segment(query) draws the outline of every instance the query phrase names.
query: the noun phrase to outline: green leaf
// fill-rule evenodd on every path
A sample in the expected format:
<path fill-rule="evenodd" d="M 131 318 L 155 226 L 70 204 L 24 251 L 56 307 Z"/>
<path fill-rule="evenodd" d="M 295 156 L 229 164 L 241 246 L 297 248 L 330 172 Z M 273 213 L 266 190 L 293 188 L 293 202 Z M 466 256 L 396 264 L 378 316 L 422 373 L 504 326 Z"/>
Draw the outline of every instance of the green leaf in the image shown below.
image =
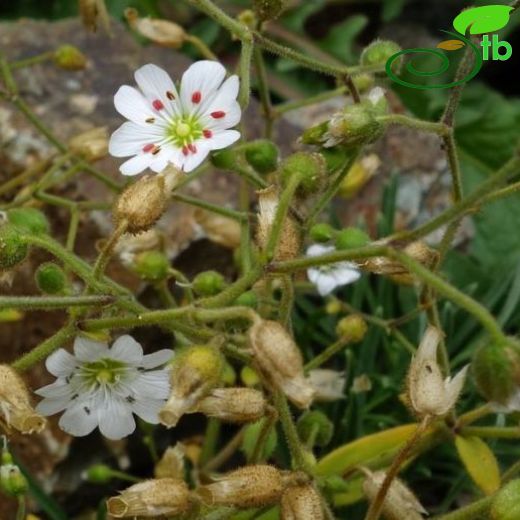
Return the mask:
<path fill-rule="evenodd" d="M 510 14 L 513 9 L 512 7 L 503 5 L 491 5 L 468 9 L 463 11 L 454 19 L 453 24 L 454 28 L 460 33 L 465 35 L 469 28 L 469 34 L 482 34 L 497 31 L 506 26 L 509 21 Z"/>
<path fill-rule="evenodd" d="M 334 56 L 344 62 L 350 64 L 357 62 L 357 57 L 354 51 L 354 46 L 356 38 L 368 24 L 368 17 L 362 14 L 351 16 L 343 22 L 333 26 L 326 36 L 321 42 L 320 46 Z"/>
<path fill-rule="evenodd" d="M 493 453 L 486 443 L 478 437 L 474 436 L 466 437 L 458 435 L 454 438 L 458 454 L 468 473 L 476 484 L 485 494 L 490 495 L 497 491 L 500 487 L 500 473 L 497 461 Z"/>
<path fill-rule="evenodd" d="M 407 0 L 385 0 L 383 5 L 382 16 L 382 21 L 387 22 L 391 21 L 399 16 L 402 11 Z"/>

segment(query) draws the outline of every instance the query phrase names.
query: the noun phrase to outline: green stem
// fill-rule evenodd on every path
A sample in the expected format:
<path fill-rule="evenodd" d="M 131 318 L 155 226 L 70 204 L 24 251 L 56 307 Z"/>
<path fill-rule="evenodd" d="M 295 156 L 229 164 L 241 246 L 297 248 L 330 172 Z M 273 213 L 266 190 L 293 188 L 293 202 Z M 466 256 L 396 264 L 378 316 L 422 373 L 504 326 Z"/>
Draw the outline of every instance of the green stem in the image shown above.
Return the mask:
<path fill-rule="evenodd" d="M 18 506 L 16 516 L 16 520 L 26 520 L 26 499 L 25 495 L 19 495 L 18 498 Z"/>
<path fill-rule="evenodd" d="M 210 0 L 189 0 L 192 5 L 209 16 L 209 17 L 213 19 L 220 25 L 230 32 L 238 37 L 242 40 L 249 37 L 249 29 L 231 17 L 218 7 Z"/>
<path fill-rule="evenodd" d="M 262 52 L 258 47 L 255 47 L 253 53 L 254 64 L 255 68 L 258 92 L 262 106 L 265 123 L 265 127 L 264 134 L 267 138 L 271 138 L 274 114 L 265 65 Z"/>
<path fill-rule="evenodd" d="M 443 136 L 449 133 L 449 128 L 444 124 L 440 122 L 435 122 L 425 121 L 400 114 L 390 114 L 385 116 L 381 116 L 377 118 L 379 122 L 389 125 L 400 125 L 417 130 L 434 133 L 438 135 Z"/>
<path fill-rule="evenodd" d="M 468 426 L 464 427 L 460 430 L 461 435 L 475 436 L 483 438 L 508 439 L 516 439 L 520 438 L 520 427 L 503 427 L 481 426 L 483 427 L 475 426 Z"/>
<path fill-rule="evenodd" d="M 213 53 L 203 40 L 194 35 L 187 34 L 185 37 L 185 41 L 191 43 L 197 50 L 202 57 L 209 60 L 218 61 L 218 57 Z"/>
<path fill-rule="evenodd" d="M 201 208 L 216 214 L 241 222 L 248 219 L 247 213 L 220 206 L 201 200 L 197 198 L 177 193 L 173 193 L 172 198 L 177 201 Z"/>
<path fill-rule="evenodd" d="M 349 341 L 344 338 L 340 338 L 334 343 L 330 345 L 324 350 L 321 352 L 304 366 L 305 372 L 308 372 L 313 369 L 317 368 L 322 365 L 331 358 L 343 350 L 349 345 Z"/>
<path fill-rule="evenodd" d="M 103 275 L 106 268 L 111 258 L 115 248 L 120 238 L 126 231 L 128 227 L 129 221 L 123 220 L 114 231 L 103 248 L 95 264 L 93 271 L 93 276 L 95 280 L 99 280 Z"/>
<path fill-rule="evenodd" d="M 42 63 L 53 59 L 54 55 L 54 52 L 50 51 L 24 59 L 15 61 L 8 64 L 10 68 L 12 70 L 29 67 L 33 65 Z"/>
<path fill-rule="evenodd" d="M 249 219 L 248 218 L 240 220 L 240 257 L 242 272 L 242 274 L 248 272 L 251 267 L 252 262 L 251 239 L 251 235 Z M 243 214 L 248 215 L 250 202 L 249 185 L 245 179 L 241 177 L 240 181 L 239 194 L 239 202 L 240 208 Z"/>
<path fill-rule="evenodd" d="M 250 75 L 251 77 L 251 65 L 254 47 L 252 36 L 249 33 L 244 33 L 242 40 L 242 44 L 239 65 L 240 88 L 238 97 L 238 101 L 243 111 L 245 111 L 249 105 L 251 86 Z M 245 34 L 249 35 L 245 38 Z"/>
<path fill-rule="evenodd" d="M 483 498 L 469 505 L 452 512 L 442 515 L 432 517 L 431 520 L 482 520 L 489 517 L 487 515 L 493 500 L 493 496 Z"/>
<path fill-rule="evenodd" d="M 12 308 L 26 310 L 50 310 L 66 308 L 73 306 L 100 306 L 109 304 L 114 302 L 114 296 L 110 295 L 94 295 L 90 296 L 0 296 L 0 309 L 10 309 Z"/>
<path fill-rule="evenodd" d="M 202 467 L 212 458 L 216 451 L 221 429 L 221 422 L 214 418 L 209 418 L 208 421 L 204 437 L 204 441 L 201 452 L 200 456 L 199 465 Z"/>
<path fill-rule="evenodd" d="M 296 110 L 300 108 L 320 103 L 346 94 L 348 88 L 344 87 L 341 87 L 334 90 L 325 92 L 300 100 L 294 101 L 290 101 L 276 105 L 273 109 L 274 115 L 279 116 L 290 111 Z"/>

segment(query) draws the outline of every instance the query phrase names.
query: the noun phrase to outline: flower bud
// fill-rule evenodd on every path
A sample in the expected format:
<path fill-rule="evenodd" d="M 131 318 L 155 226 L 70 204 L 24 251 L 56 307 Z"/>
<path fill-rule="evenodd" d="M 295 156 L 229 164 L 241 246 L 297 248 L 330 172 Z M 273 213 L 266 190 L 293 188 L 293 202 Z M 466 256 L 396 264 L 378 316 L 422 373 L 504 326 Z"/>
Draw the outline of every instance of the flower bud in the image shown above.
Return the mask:
<path fill-rule="evenodd" d="M 69 149 L 75 154 L 79 155 L 88 161 L 93 162 L 103 158 L 108 155 L 108 132 L 106 127 L 96 127 L 73 137 L 68 143 Z"/>
<path fill-rule="evenodd" d="M 442 336 L 439 330 L 431 326 L 425 332 L 418 349 L 411 362 L 407 380 L 408 400 L 413 411 L 419 416 L 444 416 L 455 406 L 463 387 L 468 366 L 462 369 L 453 379 L 449 378 L 445 379 L 437 362 L 437 348 Z"/>
<path fill-rule="evenodd" d="M 128 8 L 123 12 L 130 26 L 138 33 L 142 36 L 149 39 L 155 43 L 161 46 L 177 49 L 182 47 L 186 40 L 186 34 L 183 28 L 177 24 L 170 21 L 157 19 L 145 18 L 140 18 L 137 10 L 133 8 Z"/>
<path fill-rule="evenodd" d="M 249 329 L 249 339 L 257 365 L 264 376 L 274 387 L 282 390 L 295 405 L 301 408 L 308 408 L 313 400 L 314 390 L 309 382 L 305 379 L 303 371 L 303 360 L 300 351 L 289 334 L 279 322 L 266 320 L 259 320 Z"/>
<path fill-rule="evenodd" d="M 128 232 L 135 234 L 140 233 L 149 229 L 156 223 L 163 214 L 166 209 L 168 199 L 165 187 L 165 182 L 162 176 L 154 175 L 156 176 L 146 176 L 126 188 L 121 194 L 115 204 L 113 212 L 114 220 L 118 226 L 125 219 L 128 223 Z"/>
<path fill-rule="evenodd" d="M 271 173 L 277 169 L 279 156 L 279 149 L 272 141 L 266 140 L 259 140 L 248 143 L 245 153 L 245 157 L 248 163 L 260 174 L 267 174 Z"/>
<path fill-rule="evenodd" d="M 303 144 L 312 145 L 320 145 L 324 142 L 324 137 L 328 130 L 329 122 L 325 121 L 305 130 L 302 135 L 300 139 Z"/>
<path fill-rule="evenodd" d="M 341 319 L 336 326 L 336 332 L 340 337 L 353 343 L 360 343 L 364 338 L 368 329 L 366 322 L 360 315 L 353 314 Z"/>
<path fill-rule="evenodd" d="M 210 345 L 188 346 L 173 358 L 170 376 L 171 390 L 170 398 L 159 414 L 160 423 L 168 427 L 174 427 L 183 414 L 194 410 L 199 401 L 209 393 L 220 381 L 224 365 L 224 360 L 221 353 L 216 347 Z"/>
<path fill-rule="evenodd" d="M 184 477 L 185 467 L 184 465 L 186 448 L 182 443 L 178 442 L 172 447 L 168 447 L 159 461 L 154 468 L 154 475 L 156 479 L 167 478 L 183 479 Z"/>
<path fill-rule="evenodd" d="M 325 243 L 331 240 L 336 232 L 329 224 L 323 223 L 319 223 L 321 224 L 316 224 L 312 226 L 309 233 L 312 240 L 321 243 Z"/>
<path fill-rule="evenodd" d="M 282 12 L 285 6 L 286 0 L 253 0 L 253 7 L 255 12 L 257 16 L 260 21 L 267 21 L 276 19 Z"/>
<path fill-rule="evenodd" d="M 20 470 L 19 466 L 15 464 L 10 453 L 4 449 L 0 465 L 0 490 L 10 496 L 17 497 L 26 494 L 28 490 L 28 484 L 27 480 Z"/>
<path fill-rule="evenodd" d="M 105 4 L 105 0 L 79 0 L 79 10 L 84 26 L 92 32 L 97 32 L 98 23 L 101 23 L 107 32 L 109 31 L 110 20 L 107 9 Z"/>
<path fill-rule="evenodd" d="M 28 253 L 28 247 L 20 235 L 18 230 L 13 226 L 9 224 L 5 224 L 0 227 L 0 271 L 5 270 L 9 270 L 25 260 Z"/>
<path fill-rule="evenodd" d="M 192 287 L 196 294 L 200 296 L 212 296 L 221 292 L 225 288 L 226 283 L 223 275 L 215 271 L 211 270 L 200 273 L 193 278 Z"/>
<path fill-rule="evenodd" d="M 150 517 L 179 515 L 188 511 L 190 507 L 190 493 L 186 484 L 182 480 L 167 478 L 162 479 L 148 480 L 131 486 L 125 490 L 121 492 L 119 496 L 108 499 L 107 504 L 107 510 L 109 514 L 116 518 Z"/>
<path fill-rule="evenodd" d="M 260 440 L 261 435 L 263 435 L 267 426 L 268 418 L 264 418 L 254 423 L 250 424 L 245 427 L 241 447 L 241 451 L 245 454 L 247 462 L 251 460 L 257 450 Z M 262 450 L 259 454 L 260 460 L 268 460 L 273 454 L 278 444 L 278 436 L 275 428 L 271 427 L 263 444 Z"/>
<path fill-rule="evenodd" d="M 29 393 L 22 379 L 14 369 L 6 365 L 0 365 L 0 417 L 5 424 L 25 434 L 42 431 L 45 426 L 46 422 L 42 416 L 38 415 L 31 405 Z"/>
<path fill-rule="evenodd" d="M 107 484 L 112 480 L 113 476 L 113 471 L 111 467 L 107 465 L 103 464 L 94 464 L 87 469 L 83 475 L 84 479 L 91 483 L 98 484 Z"/>
<path fill-rule="evenodd" d="M 244 306 L 256 309 L 258 305 L 258 297 L 254 291 L 247 291 L 241 295 L 235 300 L 234 305 L 239 306 Z"/>
<path fill-rule="evenodd" d="M 360 64 L 363 66 L 375 66 L 379 65 L 384 67 L 389 58 L 395 54 L 401 51 L 400 45 L 392 41 L 378 39 L 369 44 L 362 52 L 360 59 Z"/>
<path fill-rule="evenodd" d="M 9 223 L 21 229 L 25 232 L 36 235 L 44 234 L 48 234 L 50 230 L 50 225 L 48 220 L 44 213 L 35 208 L 29 207 L 23 207 L 17 208 L 10 209 L 7 213 Z"/>
<path fill-rule="evenodd" d="M 248 388 L 218 388 L 211 391 L 211 393 L 200 401 L 197 406 L 196 411 L 221 420 L 235 423 L 252 422 L 257 421 L 265 415 L 267 404 L 261 392 L 257 390 Z"/>
<path fill-rule="evenodd" d="M 422 515 L 427 513 L 415 496 L 400 479 L 394 478 L 383 502 L 383 516 L 388 520 L 422 520 Z M 366 469 L 362 470 L 367 476 L 363 483 L 363 490 L 370 502 L 374 501 L 386 477 L 386 472 L 380 471 L 373 473 Z"/>
<path fill-rule="evenodd" d="M 285 480 L 279 470 L 272 466 L 266 465 L 251 465 L 231 472 L 217 479 L 215 483 L 199 487 L 197 493 L 204 503 L 214 506 L 232 506 L 240 508 L 256 508 L 275 504 L 279 500 L 282 493 Z"/>
<path fill-rule="evenodd" d="M 334 425 L 323 412 L 315 410 L 313 411 L 307 411 L 298 419 L 297 428 L 301 440 L 309 447 L 314 446 L 324 447 L 330 443 L 334 432 Z"/>
<path fill-rule="evenodd" d="M 62 294 L 67 286 L 67 278 L 65 273 L 60 266 L 52 262 L 46 262 L 48 263 L 41 264 L 36 271 L 35 276 L 35 280 L 38 288 L 42 293 L 49 294 Z"/>
<path fill-rule="evenodd" d="M 237 155 L 235 151 L 231 149 L 227 148 L 227 149 L 220 150 L 212 153 L 210 157 L 211 162 L 213 166 L 219 169 L 226 170 L 233 170 L 237 165 Z"/>
<path fill-rule="evenodd" d="M 326 162 L 324 156 L 318 153 L 298 152 L 286 158 L 282 163 L 280 167 L 280 172 L 282 184 L 286 185 L 291 177 L 297 176 L 301 179 L 297 191 L 301 196 L 312 194 L 322 188 L 326 173 Z"/>
<path fill-rule="evenodd" d="M 343 309 L 341 300 L 340 302 L 336 297 L 333 297 L 327 301 L 325 308 L 326 313 L 330 315 L 334 315 L 339 314 L 342 310 Z"/>
<path fill-rule="evenodd" d="M 286 489 L 283 494 L 281 500 L 281 520 L 324 520 L 322 504 L 320 496 L 311 484 L 304 484 L 297 486 L 292 486 Z"/>
<path fill-rule="evenodd" d="M 65 44 L 59 47 L 54 51 L 53 60 L 56 66 L 65 70 L 74 71 L 82 70 L 86 67 L 87 61 L 86 57 L 76 46 Z"/>
<path fill-rule="evenodd" d="M 375 80 L 373 75 L 368 73 L 364 73 L 353 76 L 353 82 L 359 93 L 363 93 L 367 91 L 373 87 Z"/>
<path fill-rule="evenodd" d="M 503 344 L 492 342 L 478 348 L 472 360 L 472 372 L 479 392 L 487 399 L 502 406 L 509 407 L 515 409 L 514 403 L 520 384 L 520 354 L 515 346 L 505 343 Z"/>
<path fill-rule="evenodd" d="M 258 218 L 257 241 L 260 249 L 265 250 L 271 232 L 279 202 L 279 196 L 275 185 L 263 190 L 257 191 L 259 202 L 259 213 Z M 283 224 L 281 235 L 274 255 L 274 260 L 279 261 L 283 261 L 293 259 L 298 256 L 301 246 L 301 235 L 295 220 L 289 215 L 287 215 Z"/>
<path fill-rule="evenodd" d="M 367 246 L 370 242 L 370 237 L 362 230 L 358 228 L 349 227 L 338 232 L 336 237 L 335 246 L 337 250 L 344 250 L 357 248 Z"/>
<path fill-rule="evenodd" d="M 244 366 L 242 369 L 240 374 L 241 380 L 246 387 L 252 387 L 260 385 L 260 379 L 257 372 L 248 366 Z"/>
<path fill-rule="evenodd" d="M 515 479 L 507 484 L 497 492 L 493 499 L 490 511 L 490 520 L 517 520 L 520 516 L 520 479 Z"/>
<path fill-rule="evenodd" d="M 154 250 L 152 251 L 146 251 L 139 254 L 135 257 L 133 268 L 138 275 L 143 279 L 152 282 L 157 282 L 167 278 L 170 267 L 170 262 L 167 256 L 161 251 Z"/>

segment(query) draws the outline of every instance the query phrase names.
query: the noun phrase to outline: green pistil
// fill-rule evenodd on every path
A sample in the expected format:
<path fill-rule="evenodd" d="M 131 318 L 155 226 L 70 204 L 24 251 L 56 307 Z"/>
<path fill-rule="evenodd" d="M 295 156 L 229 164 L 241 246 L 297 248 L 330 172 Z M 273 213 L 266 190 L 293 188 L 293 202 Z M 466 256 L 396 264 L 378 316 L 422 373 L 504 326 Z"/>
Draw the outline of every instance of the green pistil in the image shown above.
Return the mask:
<path fill-rule="evenodd" d="M 173 120 L 168 130 L 168 137 L 177 147 L 181 148 L 191 143 L 200 138 L 203 134 L 203 130 L 201 126 L 195 118 L 190 116 L 182 116 L 174 120 Z"/>
<path fill-rule="evenodd" d="M 82 376 L 91 383 L 104 384 L 111 384 L 115 382 L 120 374 L 126 370 L 127 366 L 125 363 L 109 358 L 105 358 L 97 361 L 85 364 L 82 368 Z"/>

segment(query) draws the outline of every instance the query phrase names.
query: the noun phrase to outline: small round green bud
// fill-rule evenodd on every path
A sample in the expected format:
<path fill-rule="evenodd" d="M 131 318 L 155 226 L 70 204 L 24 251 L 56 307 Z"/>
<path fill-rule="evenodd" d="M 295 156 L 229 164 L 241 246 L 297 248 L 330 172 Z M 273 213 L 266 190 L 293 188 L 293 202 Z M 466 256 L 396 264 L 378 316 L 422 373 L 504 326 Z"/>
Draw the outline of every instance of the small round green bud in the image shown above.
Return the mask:
<path fill-rule="evenodd" d="M 494 496 L 490 511 L 490 520 L 518 520 L 520 517 L 520 479 L 515 479 L 507 484 Z"/>
<path fill-rule="evenodd" d="M 74 71 L 83 70 L 86 66 L 87 60 L 84 54 L 75 46 L 65 44 L 58 47 L 54 53 L 53 58 L 55 65 L 65 70 Z"/>
<path fill-rule="evenodd" d="M 350 227 L 339 231 L 336 237 L 335 245 L 336 249 L 341 250 L 351 249 L 365 246 L 370 242 L 370 238 L 362 229 Z"/>
<path fill-rule="evenodd" d="M 46 262 L 48 263 L 41 264 L 36 271 L 35 275 L 35 279 L 37 286 L 42 293 L 49 294 L 58 294 L 63 292 L 67 284 L 67 278 L 65 273 L 60 266 L 52 262 Z"/>
<path fill-rule="evenodd" d="M 257 22 L 257 18 L 255 13 L 252 9 L 247 9 L 242 11 L 238 14 L 237 19 L 240 23 L 248 27 L 249 29 L 254 30 L 256 27 Z"/>
<path fill-rule="evenodd" d="M 384 128 L 382 124 L 376 119 L 375 106 L 370 102 L 347 106 L 342 112 L 335 115 L 328 124 L 328 133 L 324 136 L 325 142 L 331 145 L 342 145 L 348 149 L 373 142 L 380 136 Z"/>
<path fill-rule="evenodd" d="M 26 494 L 28 487 L 28 482 L 18 466 L 12 462 L 10 463 L 3 463 L 0 467 L 0 490 L 6 494 L 14 497 Z"/>
<path fill-rule="evenodd" d="M 335 234 L 335 230 L 328 224 L 325 223 L 315 224 L 315 225 L 311 227 L 310 232 L 310 236 L 315 242 L 325 243 L 331 240 Z"/>
<path fill-rule="evenodd" d="M 9 224 L 6 224 L 0 227 L 0 270 L 8 270 L 14 267 L 23 261 L 26 257 L 28 253 L 28 245 L 23 241 L 17 228 Z"/>
<path fill-rule="evenodd" d="M 271 141 L 267 140 L 258 140 L 251 143 L 249 143 L 245 151 L 245 157 L 248 163 L 260 174 L 267 174 L 275 171 L 278 165 L 279 151 L 278 147 Z"/>
<path fill-rule="evenodd" d="M 240 376 L 241 380 L 246 387 L 252 387 L 256 386 L 260 384 L 260 380 L 259 376 L 256 371 L 251 368 L 247 366 L 244 366 L 241 371 Z"/>
<path fill-rule="evenodd" d="M 334 432 L 334 425 L 323 412 L 317 411 L 306 411 L 299 419 L 297 423 L 297 429 L 300 437 L 305 444 L 315 446 L 323 447 L 330 443 Z"/>
<path fill-rule="evenodd" d="M 301 180 L 297 190 L 301 194 L 310 194 L 315 192 L 321 187 L 326 174 L 326 162 L 323 156 L 318 153 L 298 152 L 284 159 L 280 169 L 281 177 L 284 186 L 288 183 L 290 178 L 297 175 Z"/>
<path fill-rule="evenodd" d="M 373 87 L 375 82 L 375 78 L 372 74 L 364 73 L 353 77 L 353 82 L 355 86 L 360 93 L 364 93 Z"/>
<path fill-rule="evenodd" d="M 517 348 L 508 344 L 489 343 L 482 346 L 476 351 L 472 361 L 471 367 L 476 384 L 479 391 L 485 398 L 492 402 L 496 402 L 505 405 L 513 394 L 520 381 L 520 355 Z"/>
<path fill-rule="evenodd" d="M 245 306 L 250 307 L 254 309 L 257 308 L 258 302 L 258 297 L 254 291 L 247 291 L 241 295 L 235 300 L 234 304 L 238 306 Z"/>
<path fill-rule="evenodd" d="M 285 6 L 285 0 L 253 0 L 253 7 L 260 21 L 266 21 L 276 19 L 280 15 L 283 10 Z"/>
<path fill-rule="evenodd" d="M 364 66 L 373 66 L 379 65 L 384 66 L 390 57 L 402 50 L 396 42 L 385 40 L 375 40 L 364 49 L 360 58 L 360 64 Z"/>
<path fill-rule="evenodd" d="M 353 343 L 361 342 L 365 336 L 368 329 L 366 322 L 361 316 L 354 314 L 341 318 L 336 327 L 336 332 L 340 338 L 341 337 Z"/>
<path fill-rule="evenodd" d="M 242 439 L 241 451 L 245 454 L 248 461 L 250 460 L 255 452 L 261 434 L 267 419 L 264 418 L 254 423 L 248 425 L 245 429 L 243 440 Z M 275 427 L 270 429 L 266 442 L 264 444 L 263 453 L 260 454 L 262 459 L 269 459 L 276 447 L 278 442 L 278 438 Z"/>
<path fill-rule="evenodd" d="M 112 480 L 113 476 L 113 470 L 108 466 L 104 464 L 94 464 L 87 469 L 84 474 L 84 477 L 88 482 L 96 484 L 104 484 L 108 483 Z"/>
<path fill-rule="evenodd" d="M 342 310 L 342 305 L 340 301 L 336 298 L 331 298 L 331 299 L 327 301 L 325 309 L 327 314 L 331 315 L 335 315 L 340 313 Z"/>
<path fill-rule="evenodd" d="M 9 222 L 14 225 L 31 234 L 37 235 L 42 234 L 48 234 L 50 230 L 50 225 L 46 216 L 39 209 L 28 207 L 23 207 L 21 208 L 16 208 L 10 209 L 7 213 Z"/>
<path fill-rule="evenodd" d="M 133 266 L 136 273 L 145 280 L 153 282 L 164 280 L 168 275 L 170 264 L 168 257 L 162 251 L 146 251 L 139 254 L 136 258 Z"/>
<path fill-rule="evenodd" d="M 212 296 L 221 292 L 225 286 L 225 280 L 222 274 L 212 270 L 200 273 L 193 279 L 192 286 L 196 294 L 202 296 Z"/>
<path fill-rule="evenodd" d="M 226 361 L 224 365 L 222 376 L 222 382 L 227 385 L 232 386 L 235 384 L 237 377 L 236 371 L 235 370 L 231 364 L 230 364 Z"/>
<path fill-rule="evenodd" d="M 210 159 L 213 166 L 219 169 L 226 170 L 232 170 L 236 167 L 237 161 L 237 156 L 236 152 L 228 148 L 223 150 L 218 151 L 211 154 Z"/>

